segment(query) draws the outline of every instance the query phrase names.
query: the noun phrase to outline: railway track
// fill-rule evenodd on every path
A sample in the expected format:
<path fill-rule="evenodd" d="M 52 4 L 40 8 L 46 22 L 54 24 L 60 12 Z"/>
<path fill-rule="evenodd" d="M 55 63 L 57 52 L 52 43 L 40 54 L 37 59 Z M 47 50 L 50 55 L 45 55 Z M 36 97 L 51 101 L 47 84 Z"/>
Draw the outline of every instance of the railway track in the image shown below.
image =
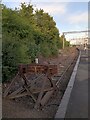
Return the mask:
<path fill-rule="evenodd" d="M 74 61 L 73 59 L 66 68 L 66 69 L 62 71 L 61 76 L 60 74 L 59 78 L 56 83 L 57 88 L 58 87 L 60 86 L 58 86 L 61 81 L 65 75 L 66 73 L 70 68 L 76 61 L 77 57 L 75 59 L 74 57 Z"/>
<path fill-rule="evenodd" d="M 54 118 L 58 108 L 60 104 L 67 86 L 75 64 L 77 60 L 78 54 L 77 50 L 76 53 L 72 55 L 72 50 L 68 55 L 63 54 L 63 56 L 61 53 L 57 61 L 56 57 L 52 62 L 52 60 L 50 61 L 51 65 L 55 65 L 58 66 L 58 74 L 54 74 L 51 78 L 52 81 L 49 80 L 48 81 L 47 74 L 37 73 L 39 74 L 25 75 L 28 80 L 28 87 L 29 90 L 33 90 L 31 92 L 33 96 L 32 97 L 31 95 L 27 89 L 27 87 L 25 90 L 24 82 L 23 78 L 22 78 L 19 76 L 15 83 L 12 85 L 7 94 L 5 98 L 4 94 L 5 92 L 6 91 L 10 84 L 10 81 L 8 84 L 4 83 L 3 86 L 3 91 L 2 89 L 3 94 L 2 103 L 3 104 L 2 107 L 3 114 L 2 116 L 6 118 L 27 118 Z M 41 90 L 42 92 L 42 84 L 43 86 L 46 78 L 46 82 L 47 81 L 42 95 Z M 51 85 L 51 82 L 54 82 L 52 83 L 56 86 Z M 34 95 L 35 99 L 35 101 L 33 97 Z M 4 86 L 4 84 L 5 84 L 7 85 Z M 64 58 L 61 57 L 65 56 L 64 57 Z M 42 96 L 42 98 L 39 97 Z M 39 100 L 39 102 L 36 101 Z M 31 84 L 29 84 L 30 83 L 31 81 Z M 37 105 L 35 104 L 38 103 Z M 42 65 L 44 65 L 43 63 Z M 41 92 L 41 96 L 40 94 Z"/>
<path fill-rule="evenodd" d="M 48 110 L 50 106 L 51 108 L 50 110 L 53 112 L 52 109 L 54 110 L 55 109 L 53 116 L 55 114 L 58 107 L 59 106 L 65 91 L 69 81 L 71 75 L 74 67 L 76 63 L 78 56 L 78 54 L 74 59 L 70 61 L 71 62 L 67 65 L 66 69 L 64 69 L 60 75 L 56 76 L 54 76 L 53 80 L 57 82 L 55 83 L 57 87 L 57 89 L 51 99 L 50 101 L 49 99 L 49 101 L 45 107 L 45 108 L 42 109 L 44 110 Z"/>
<path fill-rule="evenodd" d="M 73 54 L 71 58 L 69 57 L 71 56 L 66 56 L 66 57 L 61 67 L 61 65 L 60 63 L 56 63 L 52 64 L 52 63 L 48 65 L 41 65 L 37 64 L 33 65 L 31 64 L 25 65 L 21 65 L 19 66 L 19 70 L 17 74 L 10 84 L 6 89 L 3 96 L 7 99 L 15 99 L 26 96 L 30 96 L 34 102 L 34 108 L 38 109 L 36 108 L 44 107 L 47 103 L 50 98 L 54 99 L 53 98 L 52 96 L 58 92 L 55 91 L 59 91 L 60 88 L 60 91 L 63 85 L 61 84 L 64 82 L 64 78 L 71 67 L 72 65 L 73 67 L 75 63 L 78 55 L 76 50 L 76 53 Z M 64 63 L 65 64 L 65 66 L 61 69 Z M 64 92 L 65 88 L 65 86 L 63 89 Z M 57 67 L 58 66 L 59 69 L 58 70 Z M 60 68 L 61 71 L 60 71 L 59 71 Z M 66 84 L 68 83 L 63 83 Z M 33 73 L 35 74 L 32 74 Z"/>

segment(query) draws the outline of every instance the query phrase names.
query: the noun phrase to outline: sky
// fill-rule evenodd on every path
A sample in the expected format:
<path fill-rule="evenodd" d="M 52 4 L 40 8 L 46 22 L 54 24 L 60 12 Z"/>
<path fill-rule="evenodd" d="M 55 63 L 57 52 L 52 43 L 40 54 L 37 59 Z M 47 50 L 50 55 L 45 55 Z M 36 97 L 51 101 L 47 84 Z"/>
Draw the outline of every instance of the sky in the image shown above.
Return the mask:
<path fill-rule="evenodd" d="M 88 1 L 86 0 L 80 0 L 82 1 L 75 0 L 77 1 L 69 0 L 13 0 L 13 3 L 12 0 L 8 0 L 8 3 L 7 0 L 3 0 L 2 3 L 3 3 L 8 7 L 14 9 L 15 7 L 20 8 L 20 3 L 22 2 L 26 2 L 28 5 L 29 1 L 32 5 L 33 3 L 34 9 L 38 8 L 39 9 L 41 8 L 42 9 L 46 12 L 47 12 L 52 16 L 56 23 L 56 25 L 59 30 L 60 35 L 62 35 L 63 32 L 74 31 L 80 31 L 87 30 L 88 28 Z M 67 34 L 66 37 L 69 38 L 79 38 L 86 36 L 86 33 L 80 33 L 82 34 L 77 33 L 79 34 Z"/>

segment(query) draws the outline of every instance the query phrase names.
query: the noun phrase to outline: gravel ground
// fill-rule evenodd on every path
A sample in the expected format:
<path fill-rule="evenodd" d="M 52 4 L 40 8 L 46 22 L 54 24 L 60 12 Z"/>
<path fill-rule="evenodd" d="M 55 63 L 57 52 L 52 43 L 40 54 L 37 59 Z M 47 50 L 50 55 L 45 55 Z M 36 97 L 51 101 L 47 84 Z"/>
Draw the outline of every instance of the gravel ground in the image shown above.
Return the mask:
<path fill-rule="evenodd" d="M 34 103 L 29 96 L 24 97 L 12 100 L 8 100 L 3 98 L 2 101 L 2 114 L 3 118 L 54 118 L 55 115 L 61 100 L 67 85 L 71 74 L 74 66 L 75 65 L 75 61 L 68 70 L 64 77 L 63 79 L 62 77 L 62 81 L 61 84 L 60 84 L 58 89 L 52 96 L 49 100 L 47 104 L 41 109 L 37 110 L 32 107 L 34 107 Z M 51 58 L 46 61 L 47 63 L 48 61 L 52 64 L 56 64 L 59 65 L 58 68 L 58 73 L 61 74 L 64 70 L 77 54 L 77 53 L 74 48 L 69 49 L 71 50 L 67 50 L 67 49 L 63 51 L 60 51 L 60 53 L 58 57 L 56 58 Z"/>

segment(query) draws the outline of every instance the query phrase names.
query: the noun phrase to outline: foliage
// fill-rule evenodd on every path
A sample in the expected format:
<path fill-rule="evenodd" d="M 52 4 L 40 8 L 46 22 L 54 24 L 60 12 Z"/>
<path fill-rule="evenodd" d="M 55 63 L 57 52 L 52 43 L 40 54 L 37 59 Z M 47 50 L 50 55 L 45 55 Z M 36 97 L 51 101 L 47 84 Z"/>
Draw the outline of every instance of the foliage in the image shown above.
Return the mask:
<path fill-rule="evenodd" d="M 21 9 L 19 10 L 15 9 L 15 10 L 10 9 L 3 5 L 2 8 L 2 32 L 3 44 L 2 48 L 3 55 L 2 60 L 3 58 L 3 81 L 10 79 L 14 73 L 16 73 L 18 66 L 18 64 L 23 63 L 29 63 L 34 62 L 35 58 L 38 57 L 39 54 L 46 57 L 47 57 L 59 54 L 58 53 L 58 49 L 62 48 L 62 39 L 63 38 L 59 37 L 59 31 L 56 26 L 56 24 L 52 17 L 47 13 L 45 13 L 42 9 L 34 11 L 33 5 L 30 4 L 26 5 L 25 3 L 21 3 Z M 65 45 L 67 46 L 70 44 L 67 42 L 65 42 Z"/>

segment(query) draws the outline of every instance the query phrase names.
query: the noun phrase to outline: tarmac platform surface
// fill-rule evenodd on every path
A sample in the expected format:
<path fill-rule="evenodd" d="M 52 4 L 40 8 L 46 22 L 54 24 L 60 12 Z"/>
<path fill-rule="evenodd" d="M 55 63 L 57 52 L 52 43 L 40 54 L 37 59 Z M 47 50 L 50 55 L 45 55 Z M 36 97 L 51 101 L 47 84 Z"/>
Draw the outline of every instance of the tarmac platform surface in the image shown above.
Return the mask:
<path fill-rule="evenodd" d="M 62 100 L 58 110 L 56 114 L 55 118 L 88 118 L 88 67 L 89 63 L 88 60 L 89 56 L 88 55 L 88 51 L 86 52 L 83 50 L 81 50 L 81 52 L 79 60 L 77 67 L 77 69 L 76 74 L 74 73 L 71 74 L 75 74 L 75 77 L 72 77 L 71 81 L 69 81 L 73 83 L 73 85 L 71 86 L 72 88 L 70 91 L 70 87 L 68 84 L 66 91 L 66 95 L 64 95 L 64 98 Z M 67 92 L 68 91 L 70 92 Z M 68 97 L 69 96 L 71 97 Z"/>

